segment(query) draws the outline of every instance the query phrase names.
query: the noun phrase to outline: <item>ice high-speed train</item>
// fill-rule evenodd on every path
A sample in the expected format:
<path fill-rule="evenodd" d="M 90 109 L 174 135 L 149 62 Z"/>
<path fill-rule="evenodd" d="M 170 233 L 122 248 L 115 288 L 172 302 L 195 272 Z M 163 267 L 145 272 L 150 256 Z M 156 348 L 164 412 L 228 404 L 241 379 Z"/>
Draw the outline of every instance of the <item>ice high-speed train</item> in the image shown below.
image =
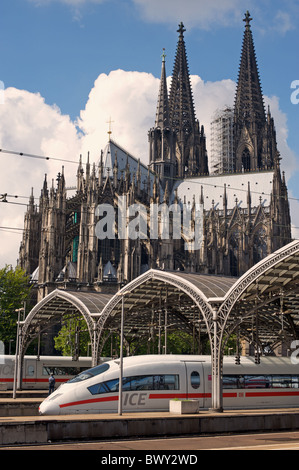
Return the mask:
<path fill-rule="evenodd" d="M 210 356 L 155 355 L 124 357 L 123 378 L 123 412 L 146 411 L 169 411 L 169 400 L 175 398 L 184 399 L 193 398 L 198 399 L 200 408 L 205 409 L 211 407 L 211 361 Z M 261 357 L 261 362 L 257 365 L 252 357 L 242 357 L 240 366 L 234 363 L 234 357 L 225 357 L 223 369 L 223 397 L 224 407 L 228 409 L 263 408 L 295 406 L 299 406 L 299 365 L 291 363 L 291 358 Z M 119 395 L 119 361 L 112 360 L 85 371 L 61 386 L 41 403 L 39 410 L 40 415 L 54 415 L 82 413 L 102 413 L 117 412 Z"/>

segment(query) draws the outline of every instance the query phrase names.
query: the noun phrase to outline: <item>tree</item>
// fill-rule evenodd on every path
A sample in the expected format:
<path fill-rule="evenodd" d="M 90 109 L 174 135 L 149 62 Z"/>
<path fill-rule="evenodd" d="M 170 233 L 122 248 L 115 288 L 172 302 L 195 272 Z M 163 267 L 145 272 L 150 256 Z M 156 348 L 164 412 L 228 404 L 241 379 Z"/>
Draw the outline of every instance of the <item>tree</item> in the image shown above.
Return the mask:
<path fill-rule="evenodd" d="M 29 282 L 29 278 L 22 269 L 18 265 L 15 269 L 10 265 L 6 265 L 4 268 L 0 269 L 0 339 L 4 344 L 8 345 L 10 340 L 13 340 L 15 345 L 17 330 L 17 324 L 18 314 L 16 310 L 23 307 L 24 301 L 28 300 L 31 288 Z"/>
<path fill-rule="evenodd" d="M 88 345 L 90 342 L 90 338 L 86 323 L 83 317 L 79 317 L 75 315 L 66 315 L 63 320 L 61 329 L 58 334 L 54 339 L 55 345 L 55 349 L 61 352 L 63 356 L 74 356 L 78 355 L 82 356 L 86 356 L 88 351 Z"/>

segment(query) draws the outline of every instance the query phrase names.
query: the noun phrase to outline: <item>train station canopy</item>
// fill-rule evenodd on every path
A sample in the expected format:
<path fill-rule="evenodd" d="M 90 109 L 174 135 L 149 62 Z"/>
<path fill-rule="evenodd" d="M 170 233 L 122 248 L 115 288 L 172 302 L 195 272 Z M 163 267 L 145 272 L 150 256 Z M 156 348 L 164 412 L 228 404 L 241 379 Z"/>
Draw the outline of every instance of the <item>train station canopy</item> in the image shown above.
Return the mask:
<path fill-rule="evenodd" d="M 120 314 L 122 297 L 124 297 L 125 324 L 128 332 L 145 332 L 158 323 L 156 312 L 163 312 L 164 319 L 160 327 L 164 325 L 174 329 L 182 329 L 189 332 L 195 327 L 212 338 L 214 331 L 214 322 L 217 320 L 220 345 L 223 345 L 232 333 L 236 332 L 262 353 L 271 353 L 279 343 L 289 343 L 294 339 L 299 338 L 299 241 L 295 240 L 267 257 L 255 265 L 239 278 L 181 272 L 173 272 L 150 270 L 131 282 L 109 301 L 103 310 L 98 322 L 99 329 L 111 328 Z"/>
<path fill-rule="evenodd" d="M 181 272 L 177 271 L 173 272 L 150 269 L 131 282 L 117 293 L 105 306 L 98 320 L 98 330 L 103 331 L 109 329 L 113 330 L 119 323 L 123 297 L 125 319 L 124 326 L 125 332 L 128 336 L 139 335 L 150 337 L 156 331 L 167 328 L 169 332 L 174 331 L 182 331 L 193 334 L 194 328 L 207 332 L 206 321 L 212 314 L 210 299 L 223 297 L 234 284 L 238 278 Z"/>
<path fill-rule="evenodd" d="M 22 337 L 24 346 L 45 329 L 61 320 L 65 314 L 80 314 L 85 318 L 92 340 L 100 345 L 104 334 L 120 330 L 120 317 L 123 303 L 125 318 L 125 336 L 149 337 L 162 329 L 183 331 L 191 333 L 196 330 L 200 335 L 205 333 L 213 340 L 215 320 L 218 325 L 218 333 L 221 343 L 237 330 L 241 337 L 262 347 L 272 347 L 282 341 L 290 341 L 299 337 L 299 241 L 294 241 L 264 259 L 250 269 L 240 278 L 182 272 L 177 271 L 173 272 L 151 269 L 138 277 L 114 294 L 107 294 L 100 292 L 71 291 L 56 289 L 39 302 L 31 311 L 22 325 Z"/>

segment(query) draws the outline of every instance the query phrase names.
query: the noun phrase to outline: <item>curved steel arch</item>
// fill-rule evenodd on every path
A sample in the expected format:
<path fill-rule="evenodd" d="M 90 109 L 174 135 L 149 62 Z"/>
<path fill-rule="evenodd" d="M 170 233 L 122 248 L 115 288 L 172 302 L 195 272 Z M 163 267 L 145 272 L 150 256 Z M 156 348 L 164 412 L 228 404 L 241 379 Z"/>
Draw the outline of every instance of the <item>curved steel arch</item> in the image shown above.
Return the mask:
<path fill-rule="evenodd" d="M 276 267 L 278 264 L 296 254 L 299 254 L 299 241 L 293 241 L 265 258 L 248 270 L 244 275 L 240 277 L 224 296 L 223 301 L 218 311 L 218 319 L 221 323 L 224 329 L 227 321 L 227 320 L 234 306 L 249 286 L 256 282 L 268 271 L 272 268 Z"/>
<path fill-rule="evenodd" d="M 177 288 L 189 296 L 199 308 L 202 314 L 208 328 L 211 323 L 213 315 L 213 311 L 204 293 L 188 280 L 180 278 L 180 277 L 172 273 L 151 269 L 150 270 L 141 275 L 129 283 L 116 294 L 111 299 L 104 308 L 98 322 L 98 327 L 99 331 L 103 330 L 106 321 L 121 300 L 122 296 L 130 293 L 135 289 L 149 281 L 154 280 L 162 281 L 166 284 L 169 284 Z"/>
<path fill-rule="evenodd" d="M 145 285 L 150 281 L 161 281 L 176 288 L 190 297 L 198 307 L 205 321 L 210 339 L 211 339 L 211 328 L 213 315 L 213 311 L 204 293 L 191 282 L 185 279 L 180 278 L 178 275 L 172 273 L 151 269 L 132 281 L 124 287 L 116 294 L 111 299 L 104 308 L 97 324 L 98 334 L 97 340 L 99 342 L 107 320 L 118 305 L 122 300 L 122 296 L 126 296 L 143 285 Z M 156 295 L 157 290 L 156 289 L 152 296 Z M 138 305 L 138 299 L 136 302 L 136 308 Z"/>
<path fill-rule="evenodd" d="M 216 361 L 214 375 L 218 383 L 216 387 L 213 391 L 213 407 L 216 409 L 222 409 L 223 398 L 222 395 L 222 376 L 223 338 L 226 331 L 228 320 L 236 304 L 247 289 L 262 278 L 266 273 L 270 274 L 272 270 L 285 260 L 290 260 L 292 256 L 299 254 L 299 241 L 293 241 L 265 258 L 255 265 L 236 281 L 232 287 L 228 291 L 221 301 L 221 305 L 215 314 L 215 327 L 213 341 L 215 351 L 214 356 Z"/>
<path fill-rule="evenodd" d="M 24 321 L 20 323 L 21 328 L 19 338 L 19 354 L 22 358 L 24 354 L 29 342 L 40 333 L 42 327 L 54 323 L 56 318 L 63 315 L 72 308 L 74 308 L 82 315 L 86 322 L 94 350 L 95 338 L 96 322 L 92 316 L 90 310 L 80 298 L 78 294 L 64 291 L 56 289 L 41 300 L 30 312 Z"/>

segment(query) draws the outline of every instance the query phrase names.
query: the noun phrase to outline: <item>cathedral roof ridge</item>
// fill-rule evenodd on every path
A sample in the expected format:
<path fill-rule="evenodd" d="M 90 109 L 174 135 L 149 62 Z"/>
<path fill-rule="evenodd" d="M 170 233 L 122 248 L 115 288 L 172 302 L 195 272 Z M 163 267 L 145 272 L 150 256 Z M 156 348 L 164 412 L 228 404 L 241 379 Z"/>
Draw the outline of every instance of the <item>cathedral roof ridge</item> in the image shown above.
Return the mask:
<path fill-rule="evenodd" d="M 194 194 L 198 203 L 200 196 L 200 187 L 203 186 L 203 193 L 204 209 L 210 209 L 213 200 L 215 208 L 221 209 L 224 201 L 224 190 L 226 190 L 226 197 L 229 210 L 235 206 L 236 197 L 238 200 L 238 207 L 243 208 L 247 208 L 248 181 L 250 184 L 251 203 L 252 207 L 258 207 L 260 204 L 260 197 L 262 197 L 264 206 L 269 206 L 271 197 L 274 174 L 274 169 L 266 171 L 235 173 L 228 174 L 214 175 L 207 177 L 198 176 L 194 178 L 188 178 L 176 181 L 173 187 L 170 199 L 171 203 L 174 201 L 176 191 L 179 200 L 191 204 Z"/>
<path fill-rule="evenodd" d="M 138 162 L 140 162 L 140 165 L 148 170 L 148 165 L 142 162 L 141 159 L 136 157 L 126 149 L 118 143 L 113 139 L 111 138 L 104 148 L 104 153 L 105 155 L 105 151 L 110 144 L 111 147 L 111 144 L 115 146 L 119 150 L 135 161 L 138 165 Z M 154 176 L 156 174 L 150 169 L 149 168 L 150 174 L 151 172 Z"/>
<path fill-rule="evenodd" d="M 265 168 L 257 169 L 249 171 L 241 171 L 243 170 L 227 173 L 223 173 L 219 174 L 211 173 L 195 175 L 191 175 L 185 178 L 173 178 L 174 180 L 174 184 L 179 183 L 181 183 L 185 181 L 193 181 L 199 179 L 207 179 L 223 177 L 231 177 L 243 175 L 250 175 L 264 173 L 262 174 L 269 173 L 273 174 L 274 170 L 274 166 L 270 168 Z"/>

